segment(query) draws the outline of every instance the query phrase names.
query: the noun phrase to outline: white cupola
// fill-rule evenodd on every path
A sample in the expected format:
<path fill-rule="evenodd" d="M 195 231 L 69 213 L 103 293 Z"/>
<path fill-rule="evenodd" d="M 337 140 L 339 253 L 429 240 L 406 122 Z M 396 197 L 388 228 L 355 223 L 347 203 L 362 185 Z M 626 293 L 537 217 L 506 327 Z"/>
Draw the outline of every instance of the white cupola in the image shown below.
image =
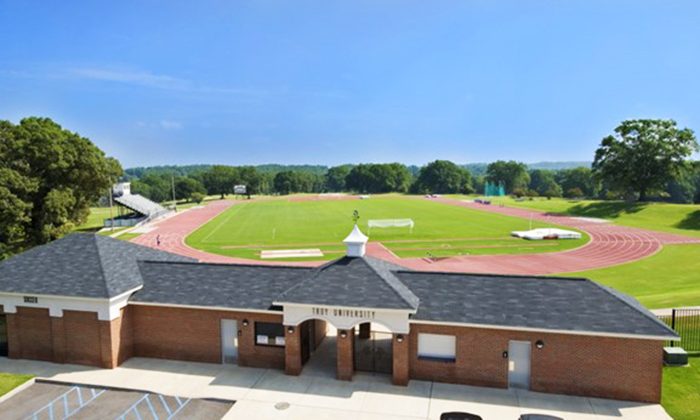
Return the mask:
<path fill-rule="evenodd" d="M 365 246 L 369 238 L 361 232 L 356 223 L 354 227 L 350 233 L 343 241 L 347 247 L 347 257 L 363 257 L 365 254 Z"/>

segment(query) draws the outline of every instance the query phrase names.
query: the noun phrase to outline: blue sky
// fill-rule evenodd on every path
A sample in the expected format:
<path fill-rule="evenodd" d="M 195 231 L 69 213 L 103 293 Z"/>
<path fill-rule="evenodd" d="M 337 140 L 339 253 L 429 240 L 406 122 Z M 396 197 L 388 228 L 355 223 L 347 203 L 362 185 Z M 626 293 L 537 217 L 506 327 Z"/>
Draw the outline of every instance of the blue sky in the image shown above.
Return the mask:
<path fill-rule="evenodd" d="M 398 161 L 417 165 L 439 158 L 463 163 L 510 159 L 526 161 L 591 160 L 597 144 L 622 120 L 630 118 L 674 118 L 681 126 L 700 130 L 700 1 L 568 1 L 426 0 L 280 1 L 0 1 L 0 118 L 16 122 L 24 116 L 46 116 L 89 138 L 126 167 L 163 164 L 221 163 L 230 164 L 292 163 L 327 164 Z"/>

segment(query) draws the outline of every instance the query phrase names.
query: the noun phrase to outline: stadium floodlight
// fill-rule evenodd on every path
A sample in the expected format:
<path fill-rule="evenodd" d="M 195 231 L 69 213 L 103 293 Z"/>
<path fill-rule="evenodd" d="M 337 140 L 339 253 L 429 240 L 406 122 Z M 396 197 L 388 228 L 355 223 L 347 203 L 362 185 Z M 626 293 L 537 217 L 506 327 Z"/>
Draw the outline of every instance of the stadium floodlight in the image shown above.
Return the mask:
<path fill-rule="evenodd" d="M 368 235 L 371 231 L 372 227 L 380 228 L 399 227 L 409 227 L 411 233 L 414 226 L 414 221 L 411 219 L 373 219 L 368 221 Z"/>

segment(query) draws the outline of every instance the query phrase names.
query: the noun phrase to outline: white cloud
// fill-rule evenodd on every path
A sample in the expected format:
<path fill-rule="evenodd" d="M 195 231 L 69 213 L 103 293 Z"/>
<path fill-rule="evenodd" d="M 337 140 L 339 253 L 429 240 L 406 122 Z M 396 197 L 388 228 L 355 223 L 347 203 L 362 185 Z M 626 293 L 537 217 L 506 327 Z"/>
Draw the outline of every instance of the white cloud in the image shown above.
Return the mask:
<path fill-rule="evenodd" d="M 177 121 L 167 120 L 162 120 L 158 123 L 161 128 L 168 130 L 178 130 L 183 128 L 183 124 Z"/>
<path fill-rule="evenodd" d="M 100 69 L 96 68 L 76 68 L 68 70 L 68 76 L 75 78 L 124 83 L 127 84 L 133 84 L 164 89 L 183 90 L 190 88 L 191 83 L 189 81 L 165 75 L 159 75 L 148 72 Z"/>

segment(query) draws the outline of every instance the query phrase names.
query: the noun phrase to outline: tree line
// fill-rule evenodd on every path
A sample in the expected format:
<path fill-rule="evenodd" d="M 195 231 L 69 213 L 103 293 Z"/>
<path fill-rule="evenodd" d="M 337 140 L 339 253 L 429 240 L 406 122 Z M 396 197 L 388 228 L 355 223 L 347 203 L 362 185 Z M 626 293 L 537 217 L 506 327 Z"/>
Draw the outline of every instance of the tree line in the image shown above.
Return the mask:
<path fill-rule="evenodd" d="M 558 170 L 534 169 L 519 161 L 498 161 L 483 165 L 461 166 L 447 160 L 436 160 L 422 167 L 404 165 L 400 163 L 345 165 L 328 168 L 317 165 L 284 166 L 275 164 L 256 166 L 200 165 L 129 169 L 125 173 L 117 160 L 107 156 L 88 139 L 69 131 L 47 118 L 30 117 L 16 124 L 0 120 L 0 259 L 33 246 L 49 242 L 64 235 L 86 221 L 91 207 L 106 196 L 117 180 L 132 180 L 132 190 L 158 202 L 168 201 L 174 199 L 200 201 L 207 195 L 225 196 L 233 193 L 235 185 L 246 185 L 248 195 L 337 192 L 378 193 L 392 192 L 422 194 L 483 193 L 486 182 L 504 186 L 506 193 L 519 197 L 530 196 L 670 201 L 680 203 L 700 203 L 700 163 L 690 159 L 700 149 L 692 129 L 678 127 L 673 120 L 628 120 L 621 123 L 612 134 L 602 139 L 591 167 L 577 167 Z"/>

